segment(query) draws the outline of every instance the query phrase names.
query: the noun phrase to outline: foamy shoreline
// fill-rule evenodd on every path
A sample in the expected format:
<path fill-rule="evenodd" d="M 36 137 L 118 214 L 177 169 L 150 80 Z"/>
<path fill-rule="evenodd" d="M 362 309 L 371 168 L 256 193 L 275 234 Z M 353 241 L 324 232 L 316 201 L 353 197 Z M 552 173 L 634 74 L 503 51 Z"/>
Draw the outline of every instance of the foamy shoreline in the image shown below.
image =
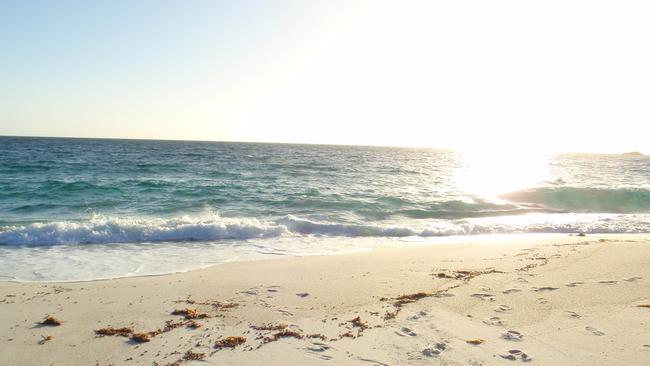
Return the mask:
<path fill-rule="evenodd" d="M 524 238 L 535 240 L 540 238 L 563 237 L 574 234 L 543 233 L 537 234 L 530 233 L 520 234 L 511 234 L 456 235 L 436 237 L 376 238 L 356 238 L 340 237 L 327 238 L 325 244 L 330 244 L 334 241 L 355 243 L 332 248 L 321 248 L 312 252 L 276 254 L 272 253 L 259 254 L 254 252 L 236 253 L 228 252 L 218 253 L 217 259 L 212 263 L 206 263 L 169 271 L 148 272 L 140 274 L 132 273 L 109 277 L 88 278 L 64 280 L 59 279 L 37 280 L 30 280 L 6 276 L 0 282 L 50 284 L 83 283 L 98 281 L 107 281 L 140 277 L 162 276 L 178 274 L 201 270 L 229 263 L 246 262 L 308 256 L 321 256 L 353 254 L 372 250 L 383 247 L 397 247 L 463 243 L 488 244 L 501 244 L 505 242 L 519 241 Z M 200 251 L 200 248 L 192 247 L 193 244 L 220 245 L 211 243 L 184 243 L 183 245 L 198 259 L 209 257 L 215 253 Z M 71 254 L 76 257 L 75 252 L 70 253 L 68 248 L 53 247 L 62 251 L 59 255 Z M 148 244 L 153 247 L 161 245 L 158 243 L 142 243 L 137 245 L 146 249 Z M 118 256 L 109 257 L 104 253 L 102 257 L 108 257 L 106 261 L 119 262 Z M 47 260 L 52 253 L 48 252 L 40 255 L 40 260 Z M 177 259 L 175 256 L 167 259 L 167 261 Z M 291 238 L 284 238 L 285 242 L 293 240 Z M 89 261 L 93 258 L 83 258 Z M 295 242 L 298 238 L 293 238 Z M 326 249 L 330 249 L 329 253 Z"/>
<path fill-rule="evenodd" d="M 207 364 L 408 364 L 484 365 L 529 362 L 544 365 L 642 365 L 650 363 L 649 321 L 650 309 L 637 306 L 650 303 L 650 235 L 644 234 L 576 236 L 552 235 L 446 238 L 435 239 L 435 245 L 380 246 L 371 251 L 342 255 L 288 257 L 259 261 L 242 261 L 176 274 L 81 282 L 55 283 L 0 283 L 0 320 L 2 365 L 169 364 L 206 364 L 190 359 L 204 352 Z M 151 333 L 150 342 L 138 344 L 124 337 L 97 337 L 93 331 L 108 327 L 128 327 L 136 333 Z M 191 308 L 210 317 L 194 321 L 202 327 L 193 329 L 172 311 Z M 246 337 L 246 341 L 232 349 L 214 348 L 228 336 Z M 289 337 L 274 337 L 280 330 L 260 330 L 268 325 L 286 324 Z M 59 326 L 37 326 L 49 314 L 65 322 Z M 166 330 L 166 320 L 180 325 Z"/>

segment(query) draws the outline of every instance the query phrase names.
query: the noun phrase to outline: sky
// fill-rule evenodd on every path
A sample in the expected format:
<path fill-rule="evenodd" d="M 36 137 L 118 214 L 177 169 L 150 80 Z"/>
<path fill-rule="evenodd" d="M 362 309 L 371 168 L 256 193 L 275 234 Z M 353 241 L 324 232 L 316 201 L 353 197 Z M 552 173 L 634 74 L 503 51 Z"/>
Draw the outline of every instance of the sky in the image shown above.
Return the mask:
<path fill-rule="evenodd" d="M 441 147 L 473 152 L 489 150 L 527 152 L 650 152 L 647 134 L 650 116 L 650 3 L 646 1 L 355 1 L 351 0 L 131 1 L 56 1 L 0 0 L 0 135 L 103 137 Z"/>

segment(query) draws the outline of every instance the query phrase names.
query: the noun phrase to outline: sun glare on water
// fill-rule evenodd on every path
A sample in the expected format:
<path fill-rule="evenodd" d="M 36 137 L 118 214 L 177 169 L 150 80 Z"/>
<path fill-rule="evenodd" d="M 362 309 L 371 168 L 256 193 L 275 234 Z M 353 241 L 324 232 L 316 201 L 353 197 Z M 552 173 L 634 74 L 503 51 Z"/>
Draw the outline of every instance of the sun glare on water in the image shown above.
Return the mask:
<path fill-rule="evenodd" d="M 495 202 L 503 201 L 499 195 L 535 187 L 541 182 L 549 180 L 548 154 L 525 151 L 486 150 L 480 151 L 474 150 L 461 153 L 463 165 L 458 174 L 457 178 L 460 186 L 467 193 Z"/>

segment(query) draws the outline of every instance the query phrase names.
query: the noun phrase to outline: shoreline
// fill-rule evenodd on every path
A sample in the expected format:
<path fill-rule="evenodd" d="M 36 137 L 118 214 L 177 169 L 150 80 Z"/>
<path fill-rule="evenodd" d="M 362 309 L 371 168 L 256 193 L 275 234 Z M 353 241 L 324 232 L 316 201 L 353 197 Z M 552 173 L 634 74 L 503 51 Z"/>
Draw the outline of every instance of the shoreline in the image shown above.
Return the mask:
<path fill-rule="evenodd" d="M 637 306 L 650 303 L 650 269 L 646 269 L 650 251 L 650 234 L 590 234 L 585 237 L 556 234 L 522 234 L 483 238 L 465 237 L 441 243 L 409 243 L 403 246 L 379 245 L 369 251 L 345 254 L 302 256 L 231 262 L 181 273 L 74 282 L 0 282 L 0 328 L 5 336 L 0 341 L 0 352 L 7 356 L 0 365 L 78 364 L 119 365 L 216 364 L 256 364 L 263 358 L 266 364 L 397 364 L 496 365 L 531 361 L 537 364 L 641 365 L 650 363 L 650 343 L 645 335 L 650 329 L 650 310 Z M 149 342 L 137 343 L 127 337 L 98 337 L 94 331 L 107 327 L 128 327 L 151 335 Z M 207 317 L 193 320 L 201 327 L 192 330 L 189 320 L 170 313 L 188 308 Z M 214 348 L 229 336 L 246 338 L 245 342 L 232 348 Z M 47 314 L 63 321 L 61 327 L 38 326 Z M 265 325 L 285 326 L 284 335 L 268 342 L 280 331 L 265 329 Z M 164 324 L 180 324 L 168 330 Z M 204 361 L 190 359 L 200 354 Z"/>
<path fill-rule="evenodd" d="M 578 214 L 531 214 L 455 220 L 401 222 L 368 224 L 347 224 L 313 221 L 290 215 L 269 221 L 258 221 L 252 218 L 222 218 L 214 213 L 177 218 L 148 218 L 97 216 L 76 223 L 61 221 L 6 227 L 0 235 L 0 280 L 31 282 L 68 282 L 181 272 L 232 261 L 272 257 L 276 255 L 314 255 L 356 251 L 358 247 L 374 247 L 378 244 L 406 243 L 410 241 L 421 241 L 425 243 L 478 240 L 483 236 L 500 235 L 566 235 L 579 232 L 595 235 L 600 232 L 622 233 L 649 232 L 650 215 Z"/>
<path fill-rule="evenodd" d="M 489 243 L 501 244 L 505 241 L 509 242 L 513 241 L 530 240 L 570 237 L 581 237 L 577 234 L 553 233 L 500 233 L 494 234 L 453 235 L 434 237 L 408 237 L 400 238 L 378 237 L 363 237 L 359 238 L 341 237 L 340 240 L 361 240 L 367 243 L 338 251 L 326 253 L 307 253 L 280 255 L 274 254 L 264 254 L 254 258 L 229 260 L 190 269 L 171 272 L 144 274 L 140 275 L 129 275 L 81 280 L 69 280 L 35 281 L 14 279 L 6 280 L 0 279 L 0 283 L 33 284 L 61 284 L 84 283 L 120 280 L 134 278 L 140 278 L 177 275 L 227 265 L 234 263 L 265 261 L 271 261 L 279 259 L 310 257 L 323 257 L 347 255 L 362 253 L 384 248 L 403 248 L 434 245 L 443 245 L 466 244 L 481 245 Z M 616 237 L 629 236 L 646 236 L 650 237 L 650 233 L 609 233 L 605 234 L 587 234 L 591 236 L 607 237 L 612 236 Z M 378 244 L 368 244 L 371 242 L 381 242 Z"/>

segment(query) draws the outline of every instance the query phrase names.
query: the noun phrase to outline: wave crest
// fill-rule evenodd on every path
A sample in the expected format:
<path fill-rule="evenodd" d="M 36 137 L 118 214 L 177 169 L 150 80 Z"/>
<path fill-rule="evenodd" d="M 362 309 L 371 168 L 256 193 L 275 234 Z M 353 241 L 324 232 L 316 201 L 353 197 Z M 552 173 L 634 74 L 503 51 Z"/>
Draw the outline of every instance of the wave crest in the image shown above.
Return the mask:
<path fill-rule="evenodd" d="M 639 188 L 620 188 L 616 189 L 606 188 L 551 187 L 545 187 L 504 194 L 500 197 L 511 202 L 539 205 L 549 208 L 560 210 L 568 210 L 573 212 L 631 213 L 650 212 L 650 190 Z"/>
<path fill-rule="evenodd" d="M 209 219 L 194 219 L 186 217 L 177 219 L 142 219 L 93 217 L 90 221 L 84 222 L 63 221 L 46 223 L 37 223 L 21 226 L 9 226 L 0 230 L 0 244 L 15 245 L 45 245 L 70 244 L 164 242 L 205 241 L 228 239 L 243 239 L 276 237 L 287 233 L 286 228 L 282 226 L 265 224 L 255 219 L 226 219 L 215 216 Z"/>
<path fill-rule="evenodd" d="M 297 236 L 352 237 L 425 237 L 459 235 L 525 233 L 637 233 L 650 232 L 650 214 L 623 215 L 581 214 L 533 214 L 520 216 L 450 220 L 432 220 L 420 221 L 420 227 L 410 226 L 419 223 L 412 221 L 394 225 L 319 222 L 289 215 L 274 221 L 263 221 L 253 218 L 223 218 L 216 215 L 195 218 L 189 217 L 166 219 L 96 217 L 84 222 L 62 221 L 21 225 L 11 225 L 0 227 L 0 245 L 29 246 L 33 245 L 92 244 L 213 241 L 228 239 L 241 240 Z"/>

